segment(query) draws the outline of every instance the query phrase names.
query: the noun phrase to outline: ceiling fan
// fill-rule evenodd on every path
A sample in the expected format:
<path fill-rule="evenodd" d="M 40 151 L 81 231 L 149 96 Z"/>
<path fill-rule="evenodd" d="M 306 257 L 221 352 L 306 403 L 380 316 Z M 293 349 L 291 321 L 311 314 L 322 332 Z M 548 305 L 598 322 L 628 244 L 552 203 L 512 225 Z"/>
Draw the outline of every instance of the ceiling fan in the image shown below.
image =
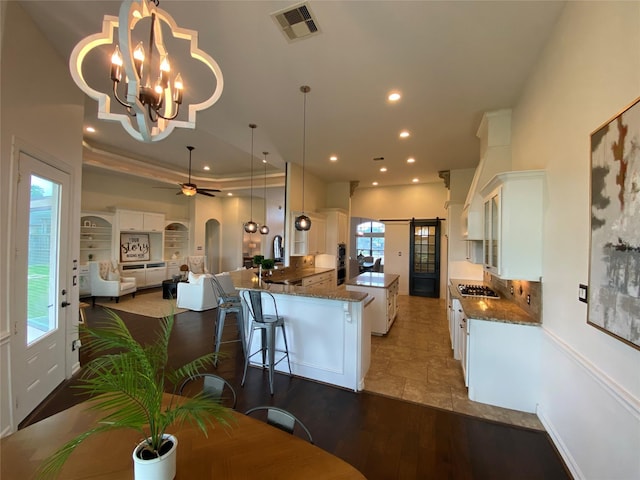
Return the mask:
<path fill-rule="evenodd" d="M 192 152 L 196 147 L 190 146 L 185 147 L 189 150 L 189 164 L 188 183 L 179 183 L 180 189 L 175 195 L 180 195 L 193 196 L 197 194 L 213 197 L 215 196 L 212 192 L 221 192 L 217 189 L 198 188 L 196 184 L 191 183 L 191 158 Z"/>

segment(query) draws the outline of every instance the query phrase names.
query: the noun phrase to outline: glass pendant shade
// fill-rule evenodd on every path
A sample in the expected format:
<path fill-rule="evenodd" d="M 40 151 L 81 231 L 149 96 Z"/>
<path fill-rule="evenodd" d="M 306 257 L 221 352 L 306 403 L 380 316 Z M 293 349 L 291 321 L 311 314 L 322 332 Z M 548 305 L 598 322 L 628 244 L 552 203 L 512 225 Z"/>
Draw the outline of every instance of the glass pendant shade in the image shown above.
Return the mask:
<path fill-rule="evenodd" d="M 309 217 L 303 214 L 295 218 L 295 226 L 296 230 L 301 231 L 306 231 L 310 230 L 311 226 L 311 221 Z"/>
<path fill-rule="evenodd" d="M 269 232 L 270 231 L 268 226 L 266 225 L 261 225 L 259 229 L 260 234 L 265 235 L 267 235 Z"/>
<path fill-rule="evenodd" d="M 244 228 L 245 232 L 250 233 L 256 233 L 258 229 L 258 227 L 257 223 L 252 221 L 249 221 L 244 224 Z"/>

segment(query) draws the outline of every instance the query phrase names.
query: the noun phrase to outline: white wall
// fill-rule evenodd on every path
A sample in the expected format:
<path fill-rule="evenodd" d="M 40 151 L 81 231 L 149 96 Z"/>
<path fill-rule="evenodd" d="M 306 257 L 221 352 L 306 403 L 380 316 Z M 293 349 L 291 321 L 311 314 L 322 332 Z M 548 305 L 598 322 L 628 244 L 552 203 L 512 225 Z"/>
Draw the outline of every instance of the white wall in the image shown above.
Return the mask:
<path fill-rule="evenodd" d="M 14 138 L 22 145 L 45 153 L 48 159 L 54 159 L 57 168 L 62 165 L 70 174 L 72 186 L 70 220 L 70 243 L 67 247 L 70 260 L 78 257 L 79 247 L 80 189 L 81 182 L 83 95 L 71 80 L 67 65 L 48 44 L 17 2 L 2 2 L 2 67 L 0 71 L 0 96 L 2 100 L 0 111 L 0 171 L 0 244 L 3 260 L 0 264 L 0 435 L 8 434 L 12 426 L 11 391 L 9 373 L 11 349 L 10 321 L 15 308 L 10 288 L 20 276 L 14 269 L 11 253 L 14 233 L 12 217 L 15 211 L 15 160 L 12 155 Z M 72 271 L 70 266 L 60 266 L 66 268 L 72 305 L 62 320 L 67 332 L 65 345 L 67 349 L 65 373 L 68 378 L 77 366 L 77 352 L 71 352 L 70 343 L 78 334 L 72 329 L 78 320 L 78 286 L 72 286 Z"/>
<path fill-rule="evenodd" d="M 577 299 L 578 283 L 588 283 L 590 221 L 590 134 L 640 96 L 640 2 L 569 2 L 566 7 L 521 99 L 513 110 L 512 139 L 513 167 L 518 170 L 543 168 L 547 171 L 544 234 L 543 291 L 543 324 L 545 335 L 542 354 L 542 384 L 538 412 L 576 478 L 619 479 L 640 478 L 640 352 L 586 324 L 587 307 Z"/>
<path fill-rule="evenodd" d="M 447 211 L 444 207 L 448 194 L 443 182 L 410 185 L 409 187 L 397 186 L 369 188 L 357 188 L 351 199 L 351 217 L 370 218 L 377 221 L 382 220 L 409 220 L 413 218 L 420 219 L 447 218 Z M 399 294 L 408 294 L 410 230 L 408 222 L 387 222 L 385 229 L 385 264 L 384 269 L 386 273 L 400 274 Z M 441 271 L 440 294 L 441 298 L 445 298 L 447 249 L 445 236 L 447 223 L 443 221 L 441 229 Z"/>

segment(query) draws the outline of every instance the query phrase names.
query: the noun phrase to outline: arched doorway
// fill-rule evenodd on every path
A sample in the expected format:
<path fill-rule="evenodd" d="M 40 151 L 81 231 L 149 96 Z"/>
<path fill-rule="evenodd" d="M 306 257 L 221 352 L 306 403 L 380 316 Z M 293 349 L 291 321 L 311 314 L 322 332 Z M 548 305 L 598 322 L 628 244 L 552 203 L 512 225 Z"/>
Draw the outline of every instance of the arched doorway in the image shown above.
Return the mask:
<path fill-rule="evenodd" d="M 212 274 L 220 273 L 220 244 L 221 246 L 220 237 L 220 222 L 215 219 L 209 219 L 205 225 L 205 254 L 207 258 L 207 268 Z"/>

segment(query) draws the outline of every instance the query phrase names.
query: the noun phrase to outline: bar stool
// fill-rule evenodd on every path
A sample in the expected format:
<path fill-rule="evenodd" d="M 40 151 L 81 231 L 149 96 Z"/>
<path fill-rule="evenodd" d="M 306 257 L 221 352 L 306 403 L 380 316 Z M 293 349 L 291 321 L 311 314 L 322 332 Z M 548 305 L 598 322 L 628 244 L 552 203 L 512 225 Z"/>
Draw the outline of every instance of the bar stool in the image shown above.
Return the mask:
<path fill-rule="evenodd" d="M 213 289 L 218 298 L 218 303 L 215 328 L 215 354 L 219 353 L 221 343 L 226 343 L 241 342 L 245 359 L 247 354 L 242 300 L 238 294 L 228 273 L 221 273 L 210 277 Z M 222 337 L 227 313 L 235 313 L 236 317 L 236 322 L 240 338 L 236 340 L 222 341 Z M 214 364 L 217 368 L 217 357 Z"/>
<path fill-rule="evenodd" d="M 241 295 L 247 306 L 248 311 L 251 317 L 251 327 L 247 347 L 250 352 L 254 331 L 259 329 L 261 332 L 261 348 L 253 353 L 248 353 L 245 357 L 245 363 L 243 376 L 241 385 L 244 386 L 247 370 L 251 357 L 259 353 L 262 353 L 262 368 L 268 367 L 269 373 L 270 394 L 274 395 L 273 384 L 274 367 L 286 357 L 290 376 L 292 375 L 290 364 L 286 334 L 284 326 L 284 317 L 280 316 L 277 311 L 277 307 L 275 299 L 271 293 L 265 291 L 251 290 L 243 290 Z M 263 296 L 271 299 L 275 314 L 263 314 Z M 285 349 L 283 350 L 276 349 L 276 327 L 281 327 L 282 331 Z M 276 351 L 283 354 L 276 362 L 275 357 Z"/>

